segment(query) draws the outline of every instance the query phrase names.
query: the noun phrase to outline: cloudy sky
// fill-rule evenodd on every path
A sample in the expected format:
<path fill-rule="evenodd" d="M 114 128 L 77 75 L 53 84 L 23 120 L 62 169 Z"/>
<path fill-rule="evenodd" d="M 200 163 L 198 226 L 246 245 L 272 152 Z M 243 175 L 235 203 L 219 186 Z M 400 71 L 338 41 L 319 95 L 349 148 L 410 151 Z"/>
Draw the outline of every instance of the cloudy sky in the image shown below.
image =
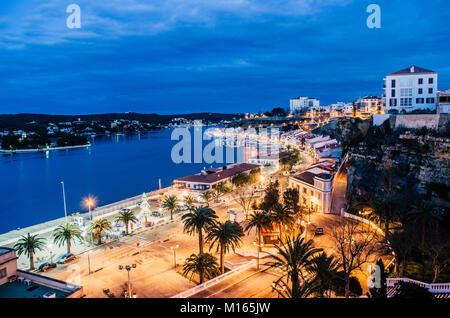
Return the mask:
<path fill-rule="evenodd" d="M 0 1 L 0 113 L 23 113 L 81 114 L 131 111 L 149 113 L 225 112 L 229 113 L 267 110 L 276 106 L 287 107 L 291 97 L 306 95 L 318 98 L 324 105 L 338 101 L 350 101 L 367 94 L 382 94 L 383 75 L 412 65 L 416 65 L 437 71 L 439 75 L 439 89 L 450 88 L 450 32 L 448 0 L 275 0 L 48 0 Z M 367 6 L 376 2 L 381 8 L 381 29 L 370 29 L 366 26 Z M 81 7 L 81 29 L 68 29 L 66 8 L 73 2 Z"/>

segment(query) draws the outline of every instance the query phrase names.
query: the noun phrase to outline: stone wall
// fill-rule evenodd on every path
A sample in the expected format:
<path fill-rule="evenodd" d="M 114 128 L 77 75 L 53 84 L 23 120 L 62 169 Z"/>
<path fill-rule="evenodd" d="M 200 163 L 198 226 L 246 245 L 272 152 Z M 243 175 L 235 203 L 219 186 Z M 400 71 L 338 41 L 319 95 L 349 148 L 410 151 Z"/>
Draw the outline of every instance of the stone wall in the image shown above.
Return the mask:
<path fill-rule="evenodd" d="M 437 129 L 439 124 L 439 115 L 433 114 L 405 114 L 403 115 L 395 115 L 395 128 L 403 127 L 408 128 L 419 129 L 423 127 L 426 127 L 430 129 Z"/>

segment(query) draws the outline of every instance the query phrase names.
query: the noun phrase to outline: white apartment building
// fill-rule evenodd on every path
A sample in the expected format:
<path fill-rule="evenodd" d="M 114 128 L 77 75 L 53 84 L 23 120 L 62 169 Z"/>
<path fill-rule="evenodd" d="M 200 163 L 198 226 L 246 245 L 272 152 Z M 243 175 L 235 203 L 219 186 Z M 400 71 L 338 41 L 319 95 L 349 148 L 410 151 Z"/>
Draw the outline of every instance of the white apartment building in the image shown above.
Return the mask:
<path fill-rule="evenodd" d="M 438 84 L 438 75 L 436 72 L 415 66 L 409 67 L 390 74 L 385 76 L 385 93 L 386 113 L 392 113 L 409 112 L 415 110 L 424 109 L 435 110 L 437 100 L 436 100 Z"/>
<path fill-rule="evenodd" d="M 292 99 L 290 99 L 290 114 L 293 114 L 298 111 L 304 111 L 309 109 L 310 108 L 320 107 L 320 101 L 314 98 L 312 98 L 304 96 L 300 96 L 300 97 Z"/>
<path fill-rule="evenodd" d="M 366 97 L 359 98 L 355 103 L 356 107 L 362 112 L 369 113 L 384 113 L 384 111 L 382 105 L 382 100 L 380 97 L 374 96 L 364 96 Z"/>

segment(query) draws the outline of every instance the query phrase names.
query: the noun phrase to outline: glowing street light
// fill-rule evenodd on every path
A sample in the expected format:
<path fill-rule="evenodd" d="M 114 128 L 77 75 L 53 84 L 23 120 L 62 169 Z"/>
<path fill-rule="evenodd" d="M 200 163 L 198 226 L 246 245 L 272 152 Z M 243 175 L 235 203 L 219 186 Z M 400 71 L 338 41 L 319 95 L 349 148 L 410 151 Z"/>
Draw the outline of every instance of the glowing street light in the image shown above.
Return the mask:
<path fill-rule="evenodd" d="M 89 212 L 89 216 L 90 220 L 92 220 L 92 216 L 91 209 L 96 207 L 97 201 L 96 197 L 89 195 L 89 196 L 83 199 L 83 204 L 84 208 L 87 208 Z"/>
<path fill-rule="evenodd" d="M 130 272 L 132 268 L 134 269 L 136 268 L 136 264 L 131 264 L 133 265 L 124 265 L 126 266 L 119 265 L 118 268 L 119 270 L 126 269 L 128 273 L 128 294 L 129 298 L 135 298 L 132 294 L 131 290 L 130 279 Z"/>

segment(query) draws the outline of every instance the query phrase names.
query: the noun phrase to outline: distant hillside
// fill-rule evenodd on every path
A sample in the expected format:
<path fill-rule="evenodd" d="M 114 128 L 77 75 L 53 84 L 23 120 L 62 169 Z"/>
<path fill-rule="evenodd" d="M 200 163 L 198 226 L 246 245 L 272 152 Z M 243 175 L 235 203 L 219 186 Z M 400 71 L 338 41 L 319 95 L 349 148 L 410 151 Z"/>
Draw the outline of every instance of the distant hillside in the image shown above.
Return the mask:
<path fill-rule="evenodd" d="M 26 129 L 28 123 L 35 122 L 40 125 L 46 125 L 51 122 L 54 123 L 80 120 L 85 121 L 107 121 L 119 119 L 134 120 L 157 124 L 168 124 L 174 118 L 180 118 L 180 117 L 192 120 L 196 119 L 213 122 L 218 122 L 222 120 L 232 120 L 240 115 L 236 114 L 204 113 L 180 114 L 169 115 L 149 114 L 136 113 L 131 112 L 127 113 L 114 113 L 100 114 L 78 115 L 59 115 L 37 114 L 28 114 L 30 113 L 7 115 L 0 115 L 0 130 Z"/>

